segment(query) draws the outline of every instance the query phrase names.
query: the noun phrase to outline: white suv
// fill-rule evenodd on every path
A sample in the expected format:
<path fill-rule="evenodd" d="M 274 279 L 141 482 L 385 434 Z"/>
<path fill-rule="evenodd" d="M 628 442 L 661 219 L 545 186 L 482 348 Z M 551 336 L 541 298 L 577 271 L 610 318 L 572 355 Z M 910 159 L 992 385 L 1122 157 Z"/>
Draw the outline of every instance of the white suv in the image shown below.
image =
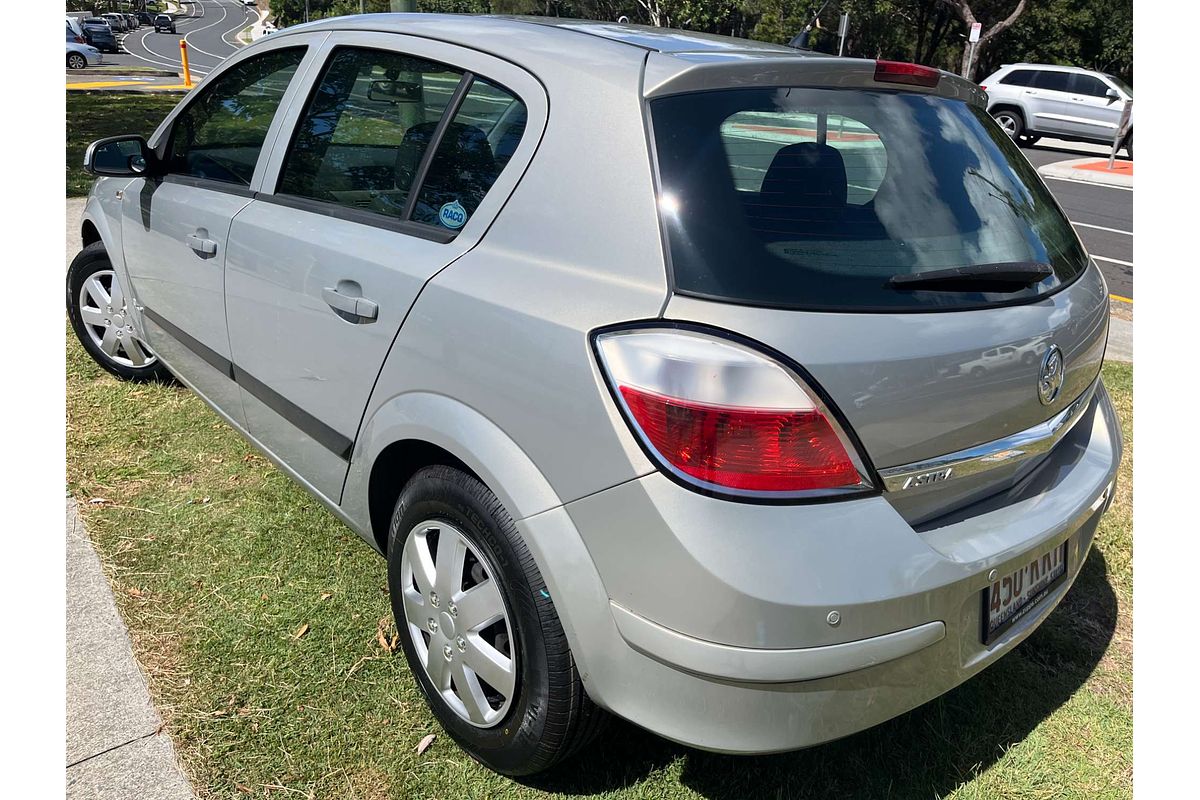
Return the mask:
<path fill-rule="evenodd" d="M 1011 137 L 1023 144 L 1032 144 L 1044 135 L 1060 139 L 1110 144 L 1116 134 L 1125 101 L 1132 100 L 1132 88 L 1119 78 L 1103 73 L 1074 67 L 1020 63 L 1003 66 L 980 83 L 988 95 L 988 111 Z M 1121 144 L 1133 158 L 1133 131 L 1131 122 Z"/>

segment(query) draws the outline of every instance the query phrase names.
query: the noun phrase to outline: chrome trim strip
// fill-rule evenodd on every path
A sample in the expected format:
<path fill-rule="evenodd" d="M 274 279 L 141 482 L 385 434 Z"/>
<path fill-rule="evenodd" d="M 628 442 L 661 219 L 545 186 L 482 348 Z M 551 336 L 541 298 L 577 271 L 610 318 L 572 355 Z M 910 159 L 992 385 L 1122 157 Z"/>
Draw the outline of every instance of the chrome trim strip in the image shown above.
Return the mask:
<path fill-rule="evenodd" d="M 1099 383 L 1098 377 L 1077 399 L 1053 417 L 1028 429 L 994 441 L 923 461 L 879 470 L 886 491 L 895 492 L 915 489 L 981 473 L 994 468 L 1011 465 L 1048 452 L 1071 430 L 1089 406 Z"/>

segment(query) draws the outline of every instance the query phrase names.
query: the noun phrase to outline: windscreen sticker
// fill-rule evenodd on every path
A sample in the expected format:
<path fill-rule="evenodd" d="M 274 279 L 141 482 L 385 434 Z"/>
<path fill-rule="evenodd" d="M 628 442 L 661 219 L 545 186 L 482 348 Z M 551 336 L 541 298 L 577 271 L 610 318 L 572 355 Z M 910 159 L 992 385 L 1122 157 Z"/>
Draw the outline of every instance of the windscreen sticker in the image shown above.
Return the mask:
<path fill-rule="evenodd" d="M 439 211 L 439 221 L 445 226 L 452 229 L 459 229 L 465 224 L 468 215 L 464 207 L 456 199 L 454 201 L 444 204 Z"/>

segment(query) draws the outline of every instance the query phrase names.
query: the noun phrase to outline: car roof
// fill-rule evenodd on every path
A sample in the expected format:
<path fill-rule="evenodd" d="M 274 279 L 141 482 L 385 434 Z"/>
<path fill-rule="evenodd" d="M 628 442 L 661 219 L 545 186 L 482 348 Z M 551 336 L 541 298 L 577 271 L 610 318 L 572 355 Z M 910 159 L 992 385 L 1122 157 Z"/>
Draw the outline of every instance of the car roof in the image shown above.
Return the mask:
<path fill-rule="evenodd" d="M 369 30 L 420 35 L 504 55 L 516 55 L 528 47 L 562 41 L 564 33 L 570 35 L 570 47 L 558 54 L 563 58 L 585 60 L 601 51 L 612 54 L 611 42 L 626 45 L 630 59 L 643 60 L 647 51 L 669 54 L 720 53 L 730 55 L 743 54 L 761 56 L 769 54 L 792 57 L 804 55 L 803 51 L 781 45 L 703 33 L 599 21 L 529 16 L 383 13 L 345 16 L 314 21 L 281 29 L 280 35 L 321 30 Z"/>
<path fill-rule="evenodd" d="M 1055 71 L 1094 74 L 1105 74 L 1099 71 L 1080 67 L 1065 65 L 1042 64 L 1023 62 L 1006 64 L 1001 67 L 1006 70 L 1018 68 L 1027 69 L 1035 69 L 1049 71 Z"/>

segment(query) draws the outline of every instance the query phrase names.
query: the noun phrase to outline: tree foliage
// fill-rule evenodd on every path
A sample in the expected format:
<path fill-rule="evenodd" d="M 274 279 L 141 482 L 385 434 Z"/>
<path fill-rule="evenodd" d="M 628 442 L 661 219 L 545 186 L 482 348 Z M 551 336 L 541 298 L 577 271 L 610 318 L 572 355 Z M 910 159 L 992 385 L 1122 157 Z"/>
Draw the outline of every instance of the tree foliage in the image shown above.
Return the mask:
<path fill-rule="evenodd" d="M 961 73 L 965 65 L 969 24 L 976 20 L 984 25 L 974 61 L 974 78 L 985 76 L 1001 64 L 1019 61 L 1068 64 L 1104 70 L 1132 82 L 1132 0 L 828 0 L 653 0 L 415 0 L 418 12 L 523 14 L 613 20 L 623 15 L 635 22 L 787 43 L 813 21 L 809 45 L 814 50 L 835 53 L 838 48 L 838 18 L 843 11 L 851 15 L 844 53 L 849 56 L 913 61 Z M 308 0 L 312 19 L 359 12 L 359 0 Z M 304 0 L 270 0 L 280 25 L 295 24 L 304 20 Z M 391 0 L 365 0 L 366 12 L 388 11 Z"/>

